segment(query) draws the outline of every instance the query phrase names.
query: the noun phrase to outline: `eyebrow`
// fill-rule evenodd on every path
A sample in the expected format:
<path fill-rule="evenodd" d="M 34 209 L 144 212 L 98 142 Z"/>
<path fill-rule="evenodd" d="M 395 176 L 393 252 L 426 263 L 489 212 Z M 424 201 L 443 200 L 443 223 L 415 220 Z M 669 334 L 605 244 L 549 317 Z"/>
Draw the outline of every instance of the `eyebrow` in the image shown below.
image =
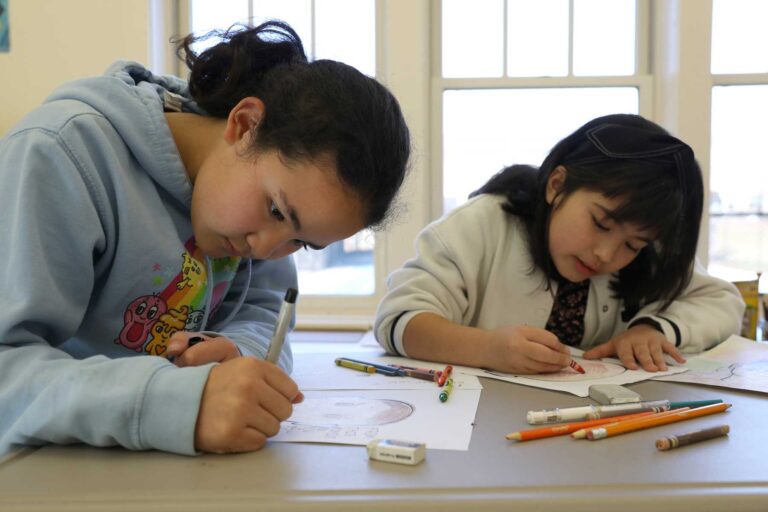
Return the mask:
<path fill-rule="evenodd" d="M 283 190 L 279 190 L 279 194 L 281 201 L 286 209 L 286 213 L 291 222 L 294 229 L 297 233 L 301 231 L 302 227 L 301 222 L 294 208 L 289 203 L 285 194 Z M 304 240 L 302 241 L 314 250 L 322 250 L 327 246 L 320 246 Z"/>
<path fill-rule="evenodd" d="M 613 214 L 613 211 L 609 209 L 598 203 L 592 203 L 597 207 L 603 211 L 606 216 L 615 222 L 618 222 Z M 636 235 L 631 238 L 634 238 L 640 240 L 648 244 L 652 244 L 653 240 L 654 239 Z"/>

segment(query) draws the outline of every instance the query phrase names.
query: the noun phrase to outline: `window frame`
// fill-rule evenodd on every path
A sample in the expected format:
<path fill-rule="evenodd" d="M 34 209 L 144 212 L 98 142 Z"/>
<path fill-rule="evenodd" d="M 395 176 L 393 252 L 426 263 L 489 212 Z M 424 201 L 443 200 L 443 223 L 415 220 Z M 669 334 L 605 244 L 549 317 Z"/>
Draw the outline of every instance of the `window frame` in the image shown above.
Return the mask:
<path fill-rule="evenodd" d="M 634 75 L 617 77 L 592 77 L 445 79 L 440 76 L 440 0 L 376 0 L 376 77 L 398 97 L 411 130 L 413 149 L 410 173 L 400 196 L 402 212 L 388 230 L 376 233 L 376 246 L 374 251 L 375 293 L 370 296 L 305 296 L 297 303 L 298 327 L 308 329 L 366 329 L 372 325 L 376 307 L 386 291 L 386 277 L 413 256 L 413 241 L 424 226 L 442 215 L 442 92 L 448 89 L 613 86 L 635 86 L 639 93 L 639 113 L 659 123 L 692 146 L 703 171 L 708 205 L 711 87 L 716 84 L 743 83 L 745 76 L 711 75 L 710 64 L 712 1 L 690 0 L 637 0 L 636 71 Z M 178 34 L 188 34 L 189 0 L 175 0 Z M 707 264 L 709 213 L 705 207 L 698 253 L 701 263 Z M 175 60 L 179 67 L 169 70 L 184 77 L 183 64 Z"/>

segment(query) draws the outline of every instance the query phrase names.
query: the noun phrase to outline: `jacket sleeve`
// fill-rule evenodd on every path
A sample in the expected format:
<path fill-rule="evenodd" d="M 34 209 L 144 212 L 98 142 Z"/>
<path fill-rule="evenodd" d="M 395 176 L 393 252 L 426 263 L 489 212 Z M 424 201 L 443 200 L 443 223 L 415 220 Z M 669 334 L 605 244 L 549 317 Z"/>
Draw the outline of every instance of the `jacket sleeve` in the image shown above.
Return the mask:
<path fill-rule="evenodd" d="M 185 454 L 194 454 L 194 432 L 201 395 L 211 366 L 179 369 L 160 358 L 136 357 L 113 360 L 100 355 L 77 360 L 58 347 L 76 333 L 91 304 L 96 272 L 93 258 L 106 247 L 99 202 L 83 200 L 92 196 L 92 185 L 78 169 L 76 157 L 67 151 L 53 135 L 39 131 L 0 140 L 0 202 L 0 260 L 4 261 L 0 293 L 0 452 L 16 445 L 81 442 L 97 446 L 121 445 L 133 450 L 156 449 Z"/>
<path fill-rule="evenodd" d="M 484 209 L 471 207 L 452 214 L 427 226 L 418 236 L 415 242 L 416 255 L 388 277 L 388 292 L 379 305 L 373 330 L 378 341 L 386 351 L 393 354 L 406 355 L 402 341 L 402 335 L 406 325 L 413 317 L 421 313 L 430 312 L 456 323 L 463 324 L 472 315 L 484 277 L 478 272 L 484 266 L 481 260 L 491 250 L 484 250 L 488 237 L 485 230 L 489 223 L 477 216 L 486 214 Z M 502 219 L 500 211 L 492 210 Z"/>
<path fill-rule="evenodd" d="M 298 288 L 296 270 L 293 258 L 288 257 L 276 260 L 253 261 L 251 271 L 247 272 L 247 263 L 242 264 L 225 300 L 219 308 L 211 322 L 211 330 L 218 334 L 226 336 L 235 342 L 243 355 L 251 355 L 262 359 L 266 356 L 286 290 L 290 288 Z M 277 364 L 290 374 L 292 368 L 292 354 L 290 345 L 286 340 Z M 295 324 L 295 314 L 290 323 L 291 329 Z M 240 305 L 239 300 L 244 291 L 244 302 Z"/>
<path fill-rule="evenodd" d="M 691 281 L 681 296 L 672 303 L 666 310 L 658 312 L 658 304 L 651 304 L 641 309 L 635 317 L 629 322 L 630 326 L 645 318 L 655 321 L 668 339 L 684 352 L 689 353 L 701 352 L 723 341 L 731 335 L 739 333 L 745 306 L 740 294 L 733 284 L 708 274 L 697 260 Z"/>

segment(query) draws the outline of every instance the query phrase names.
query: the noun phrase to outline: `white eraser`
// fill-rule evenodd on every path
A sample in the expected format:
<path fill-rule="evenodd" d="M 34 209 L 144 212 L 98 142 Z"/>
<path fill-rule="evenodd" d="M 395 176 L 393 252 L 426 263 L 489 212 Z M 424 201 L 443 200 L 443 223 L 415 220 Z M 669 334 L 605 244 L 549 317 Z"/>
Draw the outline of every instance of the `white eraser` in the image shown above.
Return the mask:
<path fill-rule="evenodd" d="M 426 447 L 424 443 L 418 443 L 385 439 L 374 439 L 367 444 L 367 450 L 370 459 L 389 462 L 411 465 L 419 464 L 425 457 Z"/>

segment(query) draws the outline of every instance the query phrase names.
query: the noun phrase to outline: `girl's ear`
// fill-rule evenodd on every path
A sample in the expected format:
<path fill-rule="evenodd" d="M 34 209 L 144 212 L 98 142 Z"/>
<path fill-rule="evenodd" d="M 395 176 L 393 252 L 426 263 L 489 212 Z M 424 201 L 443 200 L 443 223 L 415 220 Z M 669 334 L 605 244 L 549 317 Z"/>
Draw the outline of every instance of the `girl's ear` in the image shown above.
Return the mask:
<path fill-rule="evenodd" d="M 559 164 L 551 173 L 547 180 L 546 193 L 546 200 L 549 205 L 552 205 L 555 199 L 561 191 L 566 179 L 567 169 L 563 166 Z"/>
<path fill-rule="evenodd" d="M 253 97 L 246 97 L 241 100 L 230 112 L 224 134 L 225 141 L 230 144 L 234 144 L 244 140 L 246 144 L 250 142 L 250 134 L 253 128 L 258 126 L 265 113 L 265 105 L 259 98 Z"/>

